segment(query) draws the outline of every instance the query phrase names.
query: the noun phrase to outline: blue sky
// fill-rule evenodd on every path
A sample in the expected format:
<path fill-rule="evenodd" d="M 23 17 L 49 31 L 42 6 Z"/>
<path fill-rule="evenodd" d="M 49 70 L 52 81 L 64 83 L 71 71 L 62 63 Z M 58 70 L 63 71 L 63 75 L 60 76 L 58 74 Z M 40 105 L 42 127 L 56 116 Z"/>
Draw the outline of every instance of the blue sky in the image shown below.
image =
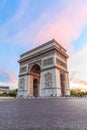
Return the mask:
<path fill-rule="evenodd" d="M 17 87 L 18 76 L 19 72 L 19 67 L 18 62 L 20 54 L 21 54 L 29 50 L 38 45 L 48 41 L 54 38 L 55 39 L 64 47 L 66 48 L 69 55 L 68 66 L 70 78 L 70 87 L 82 87 L 86 88 L 87 86 L 87 33 L 87 0 L 34 0 L 0 0 L 0 85 L 10 85 L 12 89 L 12 87 Z"/>

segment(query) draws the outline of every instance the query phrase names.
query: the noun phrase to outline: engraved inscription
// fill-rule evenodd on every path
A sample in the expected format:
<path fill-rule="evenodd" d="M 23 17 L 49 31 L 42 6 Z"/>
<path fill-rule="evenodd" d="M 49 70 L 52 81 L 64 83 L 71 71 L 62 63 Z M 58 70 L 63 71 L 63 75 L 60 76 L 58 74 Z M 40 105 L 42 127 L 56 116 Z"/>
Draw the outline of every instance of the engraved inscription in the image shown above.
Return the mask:
<path fill-rule="evenodd" d="M 45 83 L 46 87 L 52 87 L 52 73 L 49 72 L 43 76 L 45 76 Z"/>
<path fill-rule="evenodd" d="M 43 60 L 43 66 L 47 66 L 53 64 L 53 57 Z"/>
<path fill-rule="evenodd" d="M 67 69 L 67 64 L 57 58 L 56 59 L 56 63 L 62 67 Z"/>

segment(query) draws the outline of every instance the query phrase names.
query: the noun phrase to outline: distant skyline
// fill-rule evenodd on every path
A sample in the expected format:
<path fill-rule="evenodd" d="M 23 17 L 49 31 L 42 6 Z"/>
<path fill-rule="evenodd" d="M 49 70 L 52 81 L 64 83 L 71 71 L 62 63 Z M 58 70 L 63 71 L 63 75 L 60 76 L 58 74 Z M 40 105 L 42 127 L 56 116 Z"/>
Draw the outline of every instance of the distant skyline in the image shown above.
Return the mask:
<path fill-rule="evenodd" d="M 70 87 L 81 87 L 86 88 L 87 86 L 87 0 L 34 0 L 0 0 L 0 86 L 3 85 L 10 86 L 11 88 L 15 88 L 19 85 L 18 84 L 19 66 L 17 61 L 19 60 L 21 54 L 34 48 L 39 45 L 44 43 L 52 39 L 54 39 L 67 50 L 68 56 L 69 54 L 68 66 L 70 81 Z"/>

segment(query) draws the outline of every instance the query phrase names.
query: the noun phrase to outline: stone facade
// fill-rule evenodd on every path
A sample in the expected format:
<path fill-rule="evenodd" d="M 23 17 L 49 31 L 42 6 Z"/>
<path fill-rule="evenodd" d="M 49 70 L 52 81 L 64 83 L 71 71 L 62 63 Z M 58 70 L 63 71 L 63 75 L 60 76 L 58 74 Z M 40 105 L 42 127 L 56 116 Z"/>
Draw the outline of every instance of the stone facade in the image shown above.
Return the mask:
<path fill-rule="evenodd" d="M 21 55 L 20 58 L 19 62 L 20 66 L 19 80 L 18 91 L 18 97 L 23 96 L 36 96 L 34 97 L 41 96 L 61 96 L 70 95 L 69 82 L 67 66 L 67 61 L 68 55 L 66 54 L 66 50 L 53 39 L 53 40 L 50 41 L 35 48 Z"/>

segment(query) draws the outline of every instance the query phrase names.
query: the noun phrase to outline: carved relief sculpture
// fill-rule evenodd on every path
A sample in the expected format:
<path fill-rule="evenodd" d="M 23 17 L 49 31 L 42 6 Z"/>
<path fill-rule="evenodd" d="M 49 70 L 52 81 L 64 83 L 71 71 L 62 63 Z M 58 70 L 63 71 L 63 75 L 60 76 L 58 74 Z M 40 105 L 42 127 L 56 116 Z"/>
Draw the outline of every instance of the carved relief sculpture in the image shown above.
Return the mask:
<path fill-rule="evenodd" d="M 49 73 L 45 74 L 45 83 L 46 87 L 52 87 L 52 73 L 48 72 Z"/>
<path fill-rule="evenodd" d="M 26 66 L 20 68 L 20 73 L 26 72 L 27 68 Z"/>
<path fill-rule="evenodd" d="M 53 64 L 53 57 L 43 60 L 43 66 L 47 66 Z"/>
<path fill-rule="evenodd" d="M 67 69 L 67 64 L 57 58 L 56 59 L 56 63 L 62 67 Z"/>
<path fill-rule="evenodd" d="M 20 80 L 20 89 L 24 91 L 25 81 L 24 77 L 23 79 L 22 77 Z"/>

